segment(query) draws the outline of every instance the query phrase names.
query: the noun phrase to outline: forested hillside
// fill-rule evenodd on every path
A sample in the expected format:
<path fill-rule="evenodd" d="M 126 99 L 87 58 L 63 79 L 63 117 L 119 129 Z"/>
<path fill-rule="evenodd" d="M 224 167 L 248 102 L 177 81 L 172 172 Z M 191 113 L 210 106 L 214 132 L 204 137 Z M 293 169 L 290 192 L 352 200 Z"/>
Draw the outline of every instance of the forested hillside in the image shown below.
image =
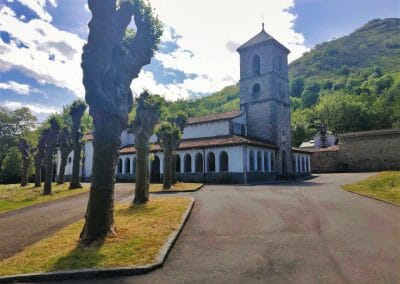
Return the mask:
<path fill-rule="evenodd" d="M 316 131 L 315 126 L 324 123 L 330 131 L 337 133 L 395 127 L 400 127 L 400 19 L 393 19 L 373 20 L 349 35 L 320 44 L 289 65 L 290 82 L 290 91 L 292 106 L 293 143 L 297 146 L 303 141 L 311 138 Z M 190 116 L 227 111 L 239 108 L 239 89 L 237 85 L 227 87 L 213 95 L 190 101 L 166 102 L 165 113 L 171 112 L 184 111 Z"/>

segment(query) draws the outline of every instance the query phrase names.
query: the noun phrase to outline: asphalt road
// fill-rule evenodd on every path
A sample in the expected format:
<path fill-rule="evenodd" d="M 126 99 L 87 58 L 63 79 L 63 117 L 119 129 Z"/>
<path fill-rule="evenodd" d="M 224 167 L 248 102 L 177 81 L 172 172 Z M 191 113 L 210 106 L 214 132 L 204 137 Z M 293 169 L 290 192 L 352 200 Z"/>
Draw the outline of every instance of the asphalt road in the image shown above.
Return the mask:
<path fill-rule="evenodd" d="M 83 218 L 86 209 L 88 198 L 88 193 L 84 193 L 47 203 L 21 209 L 10 213 L 0 214 L 0 259 L 13 255 L 27 245 L 34 243 L 65 226 Z M 115 200 L 119 201 L 133 194 L 133 184 L 117 184 L 115 192 Z"/>
<path fill-rule="evenodd" d="M 370 174 L 328 174 L 308 181 L 288 184 L 256 186 L 207 186 L 195 194 L 196 202 L 192 215 L 163 268 L 146 275 L 139 276 L 86 281 L 81 283 L 251 283 L 400 283 L 400 208 L 378 201 L 363 197 L 338 189 L 340 185 L 362 179 Z"/>

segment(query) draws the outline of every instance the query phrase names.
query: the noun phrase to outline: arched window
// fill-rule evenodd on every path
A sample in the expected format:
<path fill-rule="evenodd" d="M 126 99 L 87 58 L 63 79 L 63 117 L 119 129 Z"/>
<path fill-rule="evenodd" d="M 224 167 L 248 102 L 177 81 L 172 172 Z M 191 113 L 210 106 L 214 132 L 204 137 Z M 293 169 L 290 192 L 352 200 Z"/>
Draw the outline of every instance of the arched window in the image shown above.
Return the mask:
<path fill-rule="evenodd" d="M 296 156 L 297 164 L 297 172 L 300 172 L 301 170 L 300 157 L 298 156 Z"/>
<path fill-rule="evenodd" d="M 125 174 L 130 174 L 130 169 L 131 167 L 130 160 L 131 159 L 127 158 L 125 160 Z"/>
<path fill-rule="evenodd" d="M 309 172 L 309 166 L 308 161 L 308 157 L 305 157 L 305 166 L 306 172 Z"/>
<path fill-rule="evenodd" d="M 177 154 L 175 157 L 176 163 L 175 161 L 176 165 L 176 172 L 179 173 L 181 172 L 181 160 L 179 155 Z"/>
<path fill-rule="evenodd" d="M 228 172 L 229 170 L 229 158 L 227 152 L 223 151 L 220 154 L 219 158 L 220 168 L 220 172 Z"/>
<path fill-rule="evenodd" d="M 271 162 L 271 172 L 274 172 L 275 170 L 275 153 L 273 152 L 272 151 L 270 156 Z"/>
<path fill-rule="evenodd" d="M 132 172 L 135 173 L 136 171 L 136 158 L 133 158 L 132 168 Z"/>
<path fill-rule="evenodd" d="M 197 153 L 195 157 L 195 172 L 203 172 L 203 157 L 201 153 Z"/>
<path fill-rule="evenodd" d="M 215 172 L 215 156 L 213 152 L 209 152 L 207 156 L 207 171 L 210 172 Z"/>
<path fill-rule="evenodd" d="M 270 172 L 268 157 L 268 152 L 264 152 L 264 171 L 266 172 Z"/>
<path fill-rule="evenodd" d="M 257 83 L 253 85 L 252 90 L 252 95 L 254 96 L 258 96 L 260 94 L 261 88 L 260 84 Z"/>
<path fill-rule="evenodd" d="M 123 163 L 122 159 L 118 159 L 118 162 L 117 173 L 122 174 L 123 167 Z"/>
<path fill-rule="evenodd" d="M 250 170 L 251 172 L 255 171 L 255 161 L 254 152 L 252 151 L 250 151 L 249 158 Z"/>
<path fill-rule="evenodd" d="M 191 158 L 190 154 L 186 154 L 184 157 L 184 172 L 188 172 L 188 173 L 192 172 Z"/>
<path fill-rule="evenodd" d="M 257 154 L 257 171 L 261 171 L 262 169 L 262 156 L 260 151 L 258 151 Z"/>
<path fill-rule="evenodd" d="M 302 159 L 302 171 L 305 172 L 306 171 L 305 160 L 304 156 L 300 159 Z"/>
<path fill-rule="evenodd" d="M 253 75 L 260 75 L 260 68 L 261 70 L 260 65 L 261 67 L 260 57 L 259 55 L 255 55 L 253 58 Z"/>
<path fill-rule="evenodd" d="M 283 58 L 280 56 L 278 60 L 278 70 L 281 71 L 282 71 L 283 65 Z"/>

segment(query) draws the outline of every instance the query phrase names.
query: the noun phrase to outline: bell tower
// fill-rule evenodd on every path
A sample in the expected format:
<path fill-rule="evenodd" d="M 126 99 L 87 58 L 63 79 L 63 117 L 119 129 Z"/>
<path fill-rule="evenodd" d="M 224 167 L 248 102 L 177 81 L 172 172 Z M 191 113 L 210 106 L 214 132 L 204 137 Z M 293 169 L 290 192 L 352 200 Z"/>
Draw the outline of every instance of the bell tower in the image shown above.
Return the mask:
<path fill-rule="evenodd" d="M 288 55 L 290 51 L 266 32 L 263 23 L 262 31 L 238 48 L 237 50 L 240 55 L 240 108 L 245 117 L 245 135 L 273 143 L 280 148 L 276 151 L 276 165 L 277 175 L 282 176 L 288 176 L 293 174 L 293 167 L 291 143 L 290 105 L 288 81 Z"/>

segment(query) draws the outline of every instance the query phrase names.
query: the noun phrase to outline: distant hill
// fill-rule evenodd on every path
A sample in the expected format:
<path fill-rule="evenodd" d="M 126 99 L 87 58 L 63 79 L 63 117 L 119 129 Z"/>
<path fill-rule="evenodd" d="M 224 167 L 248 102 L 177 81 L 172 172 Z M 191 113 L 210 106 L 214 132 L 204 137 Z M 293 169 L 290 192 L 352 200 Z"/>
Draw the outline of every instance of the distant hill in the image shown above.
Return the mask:
<path fill-rule="evenodd" d="M 362 69 L 378 66 L 386 73 L 400 72 L 400 18 L 389 18 L 387 19 L 376 19 L 369 22 L 349 35 L 320 44 L 316 46 L 310 51 L 306 53 L 300 58 L 290 64 L 289 73 L 291 78 L 298 77 L 323 79 L 324 78 L 334 79 L 343 76 L 343 69 L 347 68 L 352 72 Z"/>
<path fill-rule="evenodd" d="M 347 80 L 349 74 L 364 71 L 371 72 L 377 65 L 385 74 L 391 73 L 395 79 L 400 80 L 400 39 L 399 35 L 400 27 L 400 18 L 389 18 L 387 19 L 376 19 L 369 22 L 349 35 L 320 44 L 289 65 L 289 76 L 291 81 L 297 77 L 301 77 L 307 80 L 330 80 L 334 81 Z M 173 110 L 183 110 L 191 116 L 227 111 L 239 108 L 239 86 L 235 85 L 226 87 L 220 91 L 213 94 L 196 100 L 188 101 L 179 101 L 168 105 Z"/>

